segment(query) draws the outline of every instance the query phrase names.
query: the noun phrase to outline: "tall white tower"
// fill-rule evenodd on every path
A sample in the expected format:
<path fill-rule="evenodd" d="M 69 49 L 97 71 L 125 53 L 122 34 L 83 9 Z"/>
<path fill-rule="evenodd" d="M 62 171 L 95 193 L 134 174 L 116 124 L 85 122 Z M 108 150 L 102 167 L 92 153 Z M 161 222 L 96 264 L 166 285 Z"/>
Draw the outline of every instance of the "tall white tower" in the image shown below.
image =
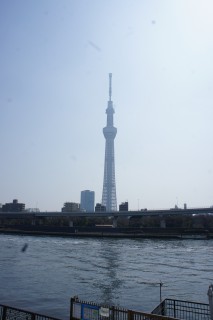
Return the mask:
<path fill-rule="evenodd" d="M 103 186 L 102 201 L 102 205 L 106 206 L 106 211 L 110 212 L 111 211 L 117 211 L 116 187 L 115 178 L 115 170 L 114 147 L 114 140 L 117 133 L 117 129 L 113 125 L 113 116 L 114 112 L 113 103 L 111 99 L 112 93 L 112 73 L 109 73 L 109 97 L 108 106 L 106 110 L 107 118 L 107 125 L 103 129 L 103 133 L 106 140 L 105 147 L 105 154 L 104 177 Z"/>

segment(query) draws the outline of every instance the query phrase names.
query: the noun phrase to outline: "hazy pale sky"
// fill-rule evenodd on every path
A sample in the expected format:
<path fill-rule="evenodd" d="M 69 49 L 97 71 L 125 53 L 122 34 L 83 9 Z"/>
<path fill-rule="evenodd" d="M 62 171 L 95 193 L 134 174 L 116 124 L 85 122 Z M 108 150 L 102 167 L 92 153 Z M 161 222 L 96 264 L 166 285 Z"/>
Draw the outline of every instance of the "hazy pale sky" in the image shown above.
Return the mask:
<path fill-rule="evenodd" d="M 108 73 L 112 71 L 112 98 L 115 110 L 114 123 L 118 130 L 115 142 L 115 167 L 118 205 L 124 201 L 129 201 L 130 210 L 145 208 L 170 208 L 177 204 L 182 207 L 185 202 L 190 207 L 213 205 L 213 18 L 213 0 L 35 0 L 0 0 L 0 7 L 0 139 L 0 203 L 10 202 L 16 198 L 28 208 L 38 207 L 41 211 L 60 210 L 65 201 L 80 202 L 80 191 L 87 189 L 95 191 L 95 201 L 100 203 L 102 195 L 105 141 L 102 130 L 106 123 L 106 111 L 108 98 Z"/>

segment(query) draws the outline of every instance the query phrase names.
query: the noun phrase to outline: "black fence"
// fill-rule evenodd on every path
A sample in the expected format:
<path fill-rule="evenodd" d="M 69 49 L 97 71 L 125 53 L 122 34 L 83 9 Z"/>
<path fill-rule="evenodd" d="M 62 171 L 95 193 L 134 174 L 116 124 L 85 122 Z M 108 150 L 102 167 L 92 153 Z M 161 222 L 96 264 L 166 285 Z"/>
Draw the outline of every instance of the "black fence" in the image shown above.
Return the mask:
<path fill-rule="evenodd" d="M 71 301 L 70 320 L 127 320 L 170 320 L 170 319 L 174 320 L 174 318 L 166 316 L 153 314 L 125 309 L 120 307 L 108 306 L 102 306 L 98 304 L 91 302 L 82 301 L 77 298 L 72 298 Z"/>
<path fill-rule="evenodd" d="M 160 315 L 187 320 L 209 320 L 211 319 L 209 306 L 208 304 L 193 302 L 178 300 L 169 299 L 165 299 L 164 301 L 151 312 L 154 314 Z"/>
<path fill-rule="evenodd" d="M 59 320 L 59 319 L 52 317 L 31 312 L 20 309 L 15 308 L 4 305 L 0 305 L 0 320 Z"/>
<path fill-rule="evenodd" d="M 70 311 L 70 320 L 172 320 L 176 319 L 187 320 L 211 320 L 210 314 L 209 305 L 207 304 L 178 300 L 166 299 L 150 313 L 141 312 L 113 306 L 104 306 L 91 302 L 82 301 L 75 297 L 71 298 Z M 60 320 L 60 319 L 24 310 L 11 307 L 4 305 L 0 305 L 0 320 Z"/>

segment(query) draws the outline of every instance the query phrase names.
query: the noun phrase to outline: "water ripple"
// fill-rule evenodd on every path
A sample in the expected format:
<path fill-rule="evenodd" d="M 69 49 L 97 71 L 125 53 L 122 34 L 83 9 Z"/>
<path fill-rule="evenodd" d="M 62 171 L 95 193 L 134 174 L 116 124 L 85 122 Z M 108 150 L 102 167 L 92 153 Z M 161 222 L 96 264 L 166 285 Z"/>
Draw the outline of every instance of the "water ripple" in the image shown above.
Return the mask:
<path fill-rule="evenodd" d="M 1 286 L 0 291 L 1 302 L 6 304 L 39 312 L 66 319 L 69 317 L 69 301 L 71 296 L 77 295 L 81 298 L 86 300 L 118 305 L 139 310 L 150 311 L 159 303 L 159 281 L 163 282 L 162 292 L 164 297 L 174 297 L 180 299 L 207 302 L 207 289 L 212 280 L 213 261 L 212 263 L 213 240 L 183 240 L 119 239 L 82 239 L 44 237 L 0 235 L 1 246 L 0 257 Z M 29 244 L 27 250 L 23 253 L 21 249 L 25 243 Z"/>

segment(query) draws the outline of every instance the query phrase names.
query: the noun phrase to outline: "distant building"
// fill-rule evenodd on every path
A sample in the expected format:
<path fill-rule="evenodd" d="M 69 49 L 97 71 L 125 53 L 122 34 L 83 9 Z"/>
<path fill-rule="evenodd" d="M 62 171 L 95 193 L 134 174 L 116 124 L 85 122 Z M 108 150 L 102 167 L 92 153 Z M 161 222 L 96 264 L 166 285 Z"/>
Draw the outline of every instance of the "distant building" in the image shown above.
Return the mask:
<path fill-rule="evenodd" d="M 103 205 L 99 203 L 97 203 L 95 207 L 95 212 L 106 212 L 106 206 Z"/>
<path fill-rule="evenodd" d="M 119 211 L 128 211 L 128 202 L 124 202 L 120 204 L 119 207 Z"/>
<path fill-rule="evenodd" d="M 20 202 L 19 204 L 17 199 L 14 199 L 12 203 L 7 203 L 3 205 L 2 206 L 1 211 L 4 212 L 21 212 L 25 211 L 25 204 L 21 203 Z"/>
<path fill-rule="evenodd" d="M 93 191 L 87 190 L 83 190 L 85 191 L 81 191 L 81 196 L 80 207 L 81 211 L 90 212 L 94 212 L 95 196 L 95 192 Z"/>
<path fill-rule="evenodd" d="M 80 205 L 79 203 L 69 202 L 65 202 L 63 208 L 60 210 L 63 212 L 80 212 Z"/>
<path fill-rule="evenodd" d="M 37 213 L 40 212 L 39 208 L 28 208 L 24 210 L 26 211 L 25 212 L 33 213 Z"/>

